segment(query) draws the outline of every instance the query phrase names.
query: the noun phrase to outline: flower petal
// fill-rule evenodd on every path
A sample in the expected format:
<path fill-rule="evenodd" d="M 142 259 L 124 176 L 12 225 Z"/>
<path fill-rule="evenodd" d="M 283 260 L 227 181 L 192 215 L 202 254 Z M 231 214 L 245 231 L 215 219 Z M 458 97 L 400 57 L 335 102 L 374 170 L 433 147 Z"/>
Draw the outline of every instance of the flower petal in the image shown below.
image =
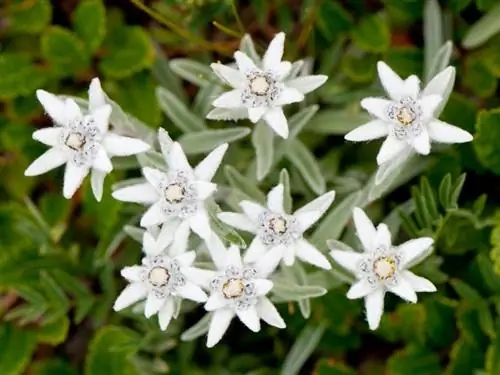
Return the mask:
<path fill-rule="evenodd" d="M 291 246 L 287 248 L 286 248 L 283 255 L 283 262 L 287 267 L 293 266 L 293 265 L 295 261 L 296 246 Z"/>
<path fill-rule="evenodd" d="M 357 142 L 362 141 L 366 141 L 380 138 L 388 135 L 389 131 L 389 127 L 387 123 L 381 120 L 376 119 L 358 127 L 346 134 L 344 138 L 349 141 Z"/>
<path fill-rule="evenodd" d="M 383 223 L 380 223 L 377 227 L 377 232 L 374 241 L 374 246 L 376 247 L 381 246 L 386 248 L 390 248 L 392 243 L 391 234 L 389 229 L 387 225 Z"/>
<path fill-rule="evenodd" d="M 232 120 L 234 121 L 243 119 L 247 119 L 249 117 L 249 113 L 248 109 L 244 107 L 238 108 L 213 108 L 206 116 L 207 119 L 220 121 L 228 121 Z"/>
<path fill-rule="evenodd" d="M 241 322 L 245 324 L 248 328 L 254 332 L 256 332 L 260 331 L 260 322 L 255 306 L 252 306 L 245 310 L 236 310 L 236 313 Z"/>
<path fill-rule="evenodd" d="M 160 203 L 154 203 L 145 213 L 141 218 L 140 225 L 143 227 L 158 225 L 166 221 L 168 218 L 164 212 Z"/>
<path fill-rule="evenodd" d="M 422 92 L 422 96 L 437 95 L 444 96 L 446 92 L 451 81 L 455 79 L 455 68 L 450 66 L 436 75 L 426 86 Z"/>
<path fill-rule="evenodd" d="M 300 227 L 302 231 L 306 231 L 310 227 L 329 209 L 335 198 L 335 191 L 332 190 L 318 197 L 312 201 L 302 207 L 296 211 L 293 215 L 299 223 Z"/>
<path fill-rule="evenodd" d="M 428 125 L 428 131 L 430 138 L 434 141 L 442 143 L 462 143 L 469 142 L 473 140 L 473 136 L 468 132 L 458 127 L 439 120 L 432 120 Z"/>
<path fill-rule="evenodd" d="M 390 135 L 389 135 L 383 143 L 381 147 L 377 156 L 377 161 L 378 165 L 384 164 L 394 159 L 408 147 L 408 145 L 405 141 L 401 141 Z"/>
<path fill-rule="evenodd" d="M 262 117 L 266 111 L 267 109 L 267 107 L 257 107 L 255 108 L 248 108 L 248 117 L 252 123 L 257 123 Z"/>
<path fill-rule="evenodd" d="M 150 204 L 156 202 L 159 198 L 157 191 L 153 187 L 148 181 L 144 183 L 136 184 L 119 189 L 115 190 L 112 195 L 115 199 L 126 202 L 132 202 Z"/>
<path fill-rule="evenodd" d="M 63 131 L 63 127 L 48 127 L 50 128 L 39 129 L 33 133 L 32 138 L 46 145 L 53 147 L 58 145 L 60 141 L 61 135 Z"/>
<path fill-rule="evenodd" d="M 43 90 L 36 90 L 36 95 L 38 100 L 42 105 L 47 113 L 52 119 L 56 124 L 63 126 L 67 126 L 68 120 L 66 114 L 66 109 L 65 102 L 53 94 Z"/>
<path fill-rule="evenodd" d="M 417 99 L 419 95 L 420 91 L 420 79 L 415 75 L 410 75 L 403 83 L 403 88 L 401 93 L 401 97 L 410 97 L 414 99 Z"/>
<path fill-rule="evenodd" d="M 420 154 L 424 155 L 428 155 L 430 152 L 430 146 L 431 148 L 430 142 L 429 135 L 426 130 L 421 133 L 421 134 L 411 140 L 411 144 L 416 151 Z"/>
<path fill-rule="evenodd" d="M 241 257 L 240 250 L 237 246 L 231 245 L 226 252 L 226 267 L 230 266 L 234 266 L 240 269 L 243 265 Z"/>
<path fill-rule="evenodd" d="M 102 198 L 103 192 L 103 188 L 104 180 L 106 176 L 106 172 L 101 171 L 96 169 L 92 169 L 91 176 L 91 186 L 94 196 L 98 202 L 100 202 Z"/>
<path fill-rule="evenodd" d="M 285 139 L 288 138 L 289 130 L 287 120 L 285 116 L 281 107 L 273 107 L 268 110 L 264 115 L 264 119 L 269 126 L 281 137 Z"/>
<path fill-rule="evenodd" d="M 385 62 L 379 61 L 377 65 L 378 74 L 382 85 L 387 93 L 393 100 L 398 101 L 401 97 L 401 95 L 404 89 L 404 82 Z"/>
<path fill-rule="evenodd" d="M 185 285 L 177 289 L 176 293 L 183 297 L 183 298 L 202 303 L 207 301 L 208 298 L 205 292 L 198 286 L 193 283 L 189 282 L 188 281 Z"/>
<path fill-rule="evenodd" d="M 221 339 L 227 330 L 235 314 L 232 309 L 226 308 L 215 311 L 212 316 L 207 337 L 207 347 L 210 348 L 216 345 Z"/>
<path fill-rule="evenodd" d="M 189 267 L 194 263 L 196 256 L 196 252 L 194 251 L 184 251 L 184 252 L 177 254 L 175 254 L 175 258 L 179 263 L 181 267 Z M 173 255 L 169 254 L 167 254 L 171 256 Z"/>
<path fill-rule="evenodd" d="M 177 142 L 174 142 L 171 147 L 167 160 L 168 167 L 172 169 L 188 172 L 192 172 L 192 169 L 183 150 L 181 145 Z"/>
<path fill-rule="evenodd" d="M 67 160 L 67 156 L 65 152 L 56 148 L 51 148 L 48 150 L 30 164 L 23 174 L 26 176 L 34 176 L 42 174 L 48 171 L 58 167 L 64 164 Z"/>
<path fill-rule="evenodd" d="M 432 119 L 434 117 L 434 113 L 442 101 L 442 97 L 439 95 L 429 95 L 421 97 L 421 98 L 418 102 L 422 110 L 422 120 L 424 121 Z"/>
<path fill-rule="evenodd" d="M 191 231 L 191 227 L 189 221 L 187 220 L 182 221 L 177 219 L 175 223 L 181 223 L 177 225 L 171 225 L 169 221 L 163 224 L 162 230 L 165 225 L 169 225 L 172 228 L 170 230 L 173 235 L 172 239 L 173 239 L 168 249 L 168 255 L 172 256 L 176 256 L 185 253 L 187 249 L 188 245 L 189 236 Z M 162 241 L 166 240 L 165 238 L 161 238 Z"/>
<path fill-rule="evenodd" d="M 127 137 L 111 133 L 107 133 L 103 140 L 102 144 L 105 149 L 109 155 L 118 156 L 127 156 L 142 153 L 150 149 L 149 145 L 143 141 L 135 138 Z"/>
<path fill-rule="evenodd" d="M 213 234 L 210 238 L 206 240 L 206 245 L 209 251 L 211 257 L 217 269 L 221 270 L 225 269 L 226 265 L 227 248 L 224 245 L 220 238 L 217 235 Z"/>
<path fill-rule="evenodd" d="M 275 271 L 279 264 L 286 250 L 286 247 L 282 245 L 276 246 L 265 252 L 265 247 L 263 253 L 256 260 L 254 266 L 258 273 L 259 277 L 267 277 Z M 256 240 L 261 244 L 263 243 L 259 240 L 255 238 L 252 243 L 253 244 Z M 245 262 L 247 262 L 247 256 L 245 253 Z"/>
<path fill-rule="evenodd" d="M 121 310 L 143 299 L 148 295 L 148 291 L 146 286 L 142 283 L 132 283 L 125 287 L 125 288 L 118 297 L 114 304 L 113 309 L 117 311 Z"/>
<path fill-rule="evenodd" d="M 268 324 L 276 327 L 281 329 L 286 328 L 286 324 L 276 308 L 268 298 L 264 297 L 261 298 L 256 306 L 257 312 L 260 318 Z"/>
<path fill-rule="evenodd" d="M 256 233 L 257 229 L 256 224 L 251 221 L 245 215 L 238 213 L 226 212 L 222 212 L 216 216 L 223 222 L 237 229 L 242 230 L 247 232 Z"/>
<path fill-rule="evenodd" d="M 108 173 L 112 171 L 113 170 L 113 166 L 110 159 L 107 154 L 105 150 L 102 146 L 99 146 L 97 153 L 93 162 L 92 167 L 101 171 Z"/>
<path fill-rule="evenodd" d="M 401 244 L 398 248 L 401 254 L 401 267 L 406 268 L 410 264 L 415 265 L 414 261 L 421 257 L 422 255 L 426 254 L 433 244 L 434 240 L 430 237 L 420 237 L 422 238 L 413 239 Z"/>
<path fill-rule="evenodd" d="M 401 272 L 401 276 L 409 283 L 415 292 L 435 292 L 437 289 L 433 283 L 427 279 L 416 275 L 412 272 L 406 270 Z"/>
<path fill-rule="evenodd" d="M 306 240 L 302 239 L 297 241 L 296 246 L 296 256 L 303 261 L 314 265 L 321 268 L 329 270 L 331 266 L 326 257 L 318 250 Z"/>
<path fill-rule="evenodd" d="M 196 214 L 192 216 L 189 220 L 192 231 L 196 233 L 201 239 L 206 240 L 211 237 L 213 232 L 211 228 L 209 218 L 207 214 L 204 210 L 199 210 Z"/>
<path fill-rule="evenodd" d="M 159 254 L 163 249 L 158 246 L 158 242 L 155 239 L 152 234 L 146 231 L 143 235 L 142 240 L 142 244 L 144 253 L 147 255 L 151 256 L 155 256 Z"/>
<path fill-rule="evenodd" d="M 273 105 L 277 106 L 281 106 L 293 103 L 295 103 L 303 101 L 305 97 L 303 93 L 297 89 L 289 87 L 285 87 L 281 92 L 277 99 L 274 101 Z"/>
<path fill-rule="evenodd" d="M 286 81 L 286 86 L 299 90 L 302 94 L 306 94 L 315 90 L 321 86 L 327 81 L 328 77 L 325 75 L 310 75 L 308 76 L 304 76 L 296 78 Z"/>
<path fill-rule="evenodd" d="M 98 128 L 104 133 L 108 129 L 109 125 L 109 119 L 112 111 L 112 107 L 110 105 L 106 104 L 106 105 L 100 107 L 92 111 L 91 114 Z"/>
<path fill-rule="evenodd" d="M 214 100 L 212 104 L 214 107 L 236 109 L 243 106 L 242 97 L 241 99 L 242 93 L 242 89 L 234 89 L 229 91 L 222 94 Z"/>
<path fill-rule="evenodd" d="M 259 218 L 259 217 L 266 209 L 260 205 L 254 202 L 246 200 L 239 202 L 239 204 L 245 214 L 246 215 L 247 215 L 249 219 L 256 223 L 258 222 Z"/>
<path fill-rule="evenodd" d="M 98 108 L 106 105 L 106 101 L 104 92 L 102 89 L 101 84 L 99 78 L 95 77 L 97 78 L 93 78 L 89 86 L 88 94 L 89 100 L 89 111 L 93 111 Z M 107 132 L 107 129 L 103 130 Z"/>
<path fill-rule="evenodd" d="M 336 250 L 332 250 L 329 254 L 335 261 L 337 263 L 345 269 L 352 273 L 356 273 L 358 270 L 358 266 L 360 262 L 361 262 L 363 258 L 362 254 L 355 252 Z"/>
<path fill-rule="evenodd" d="M 194 180 L 193 185 L 195 188 L 198 195 L 198 199 L 200 200 L 204 200 L 211 196 L 217 189 L 217 185 L 214 183 L 203 181 L 195 181 Z"/>
<path fill-rule="evenodd" d="M 214 72 L 220 79 L 224 81 L 231 86 L 235 88 L 239 88 L 243 86 L 245 81 L 245 77 L 237 70 L 228 66 L 218 63 L 212 63 L 210 66 Z"/>
<path fill-rule="evenodd" d="M 226 152 L 228 147 L 228 143 L 224 143 L 219 146 L 211 152 L 198 164 L 194 170 L 194 173 L 197 179 L 208 182 L 211 181 L 217 171 Z"/>
<path fill-rule="evenodd" d="M 159 232 L 157 240 L 157 245 L 159 249 L 164 249 L 171 244 L 169 251 L 173 253 L 178 250 L 176 246 L 179 246 L 181 243 L 179 239 L 181 236 L 185 235 L 185 227 L 180 226 L 185 223 L 179 219 L 175 217 L 166 217 L 166 220 L 162 223 L 160 232 Z M 189 236 L 190 230 L 189 223 L 186 223 L 188 234 Z M 176 242 L 175 245 L 171 243 Z"/>
<path fill-rule="evenodd" d="M 121 271 L 120 273 L 122 277 L 123 277 L 128 281 L 132 283 L 137 282 L 141 282 L 141 267 L 139 266 L 131 266 L 127 267 L 124 267 Z"/>
<path fill-rule="evenodd" d="M 85 167 L 78 167 L 71 163 L 67 163 L 65 169 L 63 189 L 63 195 L 66 199 L 70 199 L 81 185 L 84 179 L 89 172 L 89 168 Z"/>
<path fill-rule="evenodd" d="M 283 55 L 284 49 L 285 33 L 279 32 L 273 39 L 270 43 L 263 57 L 263 66 L 265 70 L 271 70 L 280 64 Z"/>
<path fill-rule="evenodd" d="M 391 106 L 393 102 L 389 100 L 380 98 L 370 97 L 361 100 L 360 105 L 372 115 L 383 121 L 389 121 L 387 110 Z"/>
<path fill-rule="evenodd" d="M 363 246 L 366 251 L 371 251 L 373 247 L 377 232 L 372 222 L 366 214 L 361 208 L 356 207 L 353 211 L 353 218 L 357 234 L 357 235 Z"/>
<path fill-rule="evenodd" d="M 396 283 L 387 285 L 387 289 L 391 292 L 397 295 L 403 299 L 410 302 L 415 303 L 417 302 L 417 296 L 414 290 L 409 282 L 403 277 L 399 277 Z"/>
<path fill-rule="evenodd" d="M 221 294 L 217 292 L 209 296 L 204 306 L 205 310 L 210 311 L 218 310 L 223 308 L 228 305 L 228 300 L 224 298 Z"/>
<path fill-rule="evenodd" d="M 282 81 L 286 79 L 290 73 L 292 68 L 292 64 L 290 62 L 286 61 L 281 61 L 276 67 L 272 69 L 272 71 L 275 75 L 278 80 Z"/>
<path fill-rule="evenodd" d="M 255 70 L 259 70 L 256 66 L 254 62 L 244 53 L 240 51 L 236 51 L 234 54 L 234 57 L 239 70 L 241 72 L 245 74 L 250 71 Z"/>
<path fill-rule="evenodd" d="M 157 169 L 148 167 L 143 167 L 142 172 L 144 176 L 149 183 L 151 185 L 156 188 L 159 188 L 161 185 L 163 180 L 167 178 L 167 175 L 163 172 Z"/>
<path fill-rule="evenodd" d="M 166 299 L 165 303 L 158 313 L 159 322 L 160 328 L 163 332 L 167 329 L 170 322 L 173 316 L 175 308 L 175 302 L 174 298 L 170 298 L 172 297 Z"/>
<path fill-rule="evenodd" d="M 375 290 L 370 294 L 365 297 L 365 302 L 366 316 L 369 326 L 370 330 L 376 330 L 378 327 L 383 314 L 384 308 L 384 301 L 385 293 L 383 289 L 380 288 Z"/>
<path fill-rule="evenodd" d="M 284 188 L 282 184 L 279 184 L 276 186 L 268 193 L 267 198 L 267 205 L 268 207 L 272 212 L 284 214 L 283 200 Z"/>
<path fill-rule="evenodd" d="M 247 249 L 244 256 L 244 262 L 247 263 L 251 263 L 256 262 L 261 258 L 264 253 L 266 253 L 266 248 L 258 236 L 255 236 L 252 241 L 250 245 Z"/>
<path fill-rule="evenodd" d="M 192 282 L 206 289 L 210 288 L 212 280 L 218 275 L 216 271 L 201 269 L 193 267 L 184 267 L 183 270 L 184 275 Z"/>
<path fill-rule="evenodd" d="M 363 279 L 356 282 L 352 285 L 347 293 L 347 298 L 350 299 L 356 299 L 360 298 L 365 297 L 374 291 L 372 287 L 367 281 Z"/>
<path fill-rule="evenodd" d="M 153 293 L 149 293 L 147 297 L 146 302 L 144 314 L 145 314 L 146 318 L 149 318 L 155 314 L 158 313 L 161 308 L 165 303 L 165 298 L 159 298 Z"/>
<path fill-rule="evenodd" d="M 265 279 L 255 279 L 253 281 L 255 288 L 255 292 L 257 296 L 263 296 L 270 292 L 272 289 L 274 285 L 272 281 Z"/>

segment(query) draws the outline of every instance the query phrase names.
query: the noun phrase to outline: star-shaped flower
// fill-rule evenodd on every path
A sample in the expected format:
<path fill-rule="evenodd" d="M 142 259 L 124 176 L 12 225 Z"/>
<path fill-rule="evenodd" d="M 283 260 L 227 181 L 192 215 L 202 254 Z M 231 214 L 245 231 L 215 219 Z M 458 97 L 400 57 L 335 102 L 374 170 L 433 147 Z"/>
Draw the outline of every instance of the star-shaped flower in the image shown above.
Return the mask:
<path fill-rule="evenodd" d="M 361 208 L 354 208 L 353 215 L 356 231 L 364 249 L 363 253 L 351 251 L 332 250 L 330 254 L 335 261 L 344 268 L 355 275 L 358 281 L 352 285 L 347 294 L 348 299 L 365 298 L 366 315 L 370 329 L 374 330 L 378 328 L 383 313 L 385 292 L 389 291 L 414 304 L 417 300 L 416 292 L 436 292 L 436 287 L 428 280 L 411 273 L 408 269 L 421 261 L 430 254 L 433 239 L 429 237 L 422 237 L 408 241 L 399 246 L 393 246 L 391 242 L 391 234 L 387 226 L 382 223 L 376 228 Z"/>
<path fill-rule="evenodd" d="M 426 155 L 430 153 L 431 141 L 443 143 L 460 143 L 469 142 L 474 138 L 466 131 L 437 119 L 436 114 L 438 107 L 444 107 L 442 101 L 446 91 L 454 78 L 455 72 L 453 67 L 448 67 L 434 77 L 421 92 L 420 87 L 420 80 L 414 74 L 403 81 L 389 66 L 382 62 L 378 62 L 377 67 L 380 80 L 391 100 L 371 97 L 361 100 L 361 106 L 376 118 L 346 134 L 345 139 L 351 141 L 366 141 L 387 136 L 377 156 L 377 161 L 379 165 L 383 164 L 394 159 L 410 146 L 420 154 Z"/>
<path fill-rule="evenodd" d="M 37 130 L 33 134 L 33 138 L 51 147 L 28 167 L 25 172 L 25 176 L 33 176 L 42 174 L 66 163 L 64 178 L 63 193 L 64 197 L 68 199 L 72 197 L 90 171 L 92 171 L 91 184 L 95 198 L 100 201 L 102 197 L 104 178 L 113 168 L 109 157 L 133 155 L 144 152 L 150 148 L 148 144 L 140 140 L 108 132 L 109 118 L 112 110 L 110 105 L 105 103 L 105 97 L 98 78 L 93 78 L 89 88 L 89 107 L 87 113 L 83 113 L 74 100 L 70 99 L 63 100 L 52 94 L 43 90 L 37 90 L 36 94 L 38 99 L 54 122 L 54 127 Z"/>
<path fill-rule="evenodd" d="M 141 203 L 151 205 L 142 218 L 140 224 L 145 227 L 163 225 L 159 236 L 163 244 L 169 244 L 174 236 L 182 242 L 188 237 L 191 229 L 203 239 L 209 238 L 212 233 L 207 212 L 205 208 L 205 200 L 211 196 L 217 188 L 216 184 L 210 182 L 217 170 L 227 149 L 228 145 L 224 143 L 213 151 L 193 169 L 190 165 L 179 143 L 174 142 L 165 160 L 169 171 L 164 172 L 157 169 L 146 167 L 141 170 L 147 182 L 130 186 L 114 191 L 112 195 L 116 199 L 123 201 Z"/>
<path fill-rule="evenodd" d="M 239 249 L 233 245 L 226 249 L 218 237 L 214 236 L 206 243 L 217 269 L 216 271 L 193 269 L 189 269 L 185 272 L 191 280 L 197 280 L 199 284 L 212 291 L 205 305 L 206 310 L 212 312 L 207 341 L 207 346 L 212 347 L 218 343 L 226 332 L 232 320 L 235 316 L 251 330 L 257 333 L 260 329 L 260 319 L 271 325 L 280 328 L 285 328 L 285 323 L 276 308 L 266 296 L 273 289 L 273 282 L 268 280 L 268 276 L 275 270 L 280 261 L 282 249 L 278 248 L 268 252 L 260 258 L 257 262 L 250 264 L 242 262 Z"/>
<path fill-rule="evenodd" d="M 279 184 L 268 193 L 267 200 L 267 208 L 251 201 L 245 201 L 239 202 L 244 214 L 238 213 L 223 212 L 218 215 L 219 219 L 229 225 L 241 230 L 256 234 L 245 255 L 245 262 L 255 262 L 269 250 L 279 246 L 284 248 L 283 255 L 283 260 L 286 265 L 292 266 L 296 256 L 303 261 L 325 269 L 330 269 L 331 266 L 326 257 L 307 241 L 303 237 L 303 233 L 317 221 L 331 205 L 335 196 L 335 192 L 331 191 L 317 198 L 291 214 L 286 214 L 283 206 L 284 192 L 283 184 Z"/>
<path fill-rule="evenodd" d="M 142 264 L 123 268 L 121 274 L 130 284 L 121 292 L 114 305 L 114 310 L 119 311 L 141 300 L 146 299 L 144 314 L 148 318 L 158 313 L 160 328 L 166 330 L 182 298 L 204 303 L 207 299 L 207 295 L 201 288 L 186 277 L 185 272 L 187 268 L 193 269 L 192 265 L 196 256 L 194 251 L 186 252 L 185 247 L 186 243 L 173 245 L 166 249 L 147 231 L 143 237 L 143 248 L 145 256 L 142 260 Z"/>
<path fill-rule="evenodd" d="M 305 93 L 311 92 L 320 86 L 326 81 L 327 77 L 323 75 L 296 77 L 287 80 L 291 70 L 291 63 L 287 61 L 281 61 L 284 49 L 285 34 L 281 32 L 274 37 L 264 55 L 261 64 L 257 65 L 251 58 L 241 51 L 235 52 L 234 56 L 238 69 L 217 63 L 212 63 L 211 67 L 217 76 L 234 89 L 222 94 L 213 103 L 215 109 L 208 114 L 206 118 L 227 119 L 232 117 L 230 113 L 234 111 L 234 118 L 239 119 L 247 112 L 246 117 L 256 124 L 262 117 L 270 127 L 281 137 L 287 138 L 289 133 L 287 120 L 282 109 L 283 105 L 303 101 Z M 220 108 L 229 110 L 229 114 L 221 113 Z"/>

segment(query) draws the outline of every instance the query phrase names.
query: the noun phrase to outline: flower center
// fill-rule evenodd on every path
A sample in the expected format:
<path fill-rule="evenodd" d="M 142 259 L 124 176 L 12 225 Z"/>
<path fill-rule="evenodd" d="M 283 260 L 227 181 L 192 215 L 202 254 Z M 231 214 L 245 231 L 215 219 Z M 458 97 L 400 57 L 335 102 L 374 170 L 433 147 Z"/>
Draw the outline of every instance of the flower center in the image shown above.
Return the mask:
<path fill-rule="evenodd" d="M 167 285 L 170 278 L 170 275 L 167 269 L 163 267 L 154 267 L 149 273 L 148 278 L 150 283 L 155 287 L 162 287 Z"/>
<path fill-rule="evenodd" d="M 225 298 L 228 299 L 232 299 L 237 298 L 242 296 L 244 292 L 244 285 L 243 280 L 235 278 L 231 278 L 233 279 L 228 279 L 223 285 L 222 291 Z"/>
<path fill-rule="evenodd" d="M 375 260 L 373 264 L 373 270 L 374 272 L 380 280 L 385 280 L 393 277 L 395 273 L 396 269 L 396 260 L 391 257 L 382 257 Z"/>
<path fill-rule="evenodd" d="M 86 142 L 86 138 L 85 137 L 82 133 L 78 132 L 71 132 L 67 137 L 65 141 L 66 146 L 67 146 L 73 150 L 78 151 L 82 149 Z"/>
<path fill-rule="evenodd" d="M 252 93 L 259 96 L 263 96 L 267 94 L 270 88 L 270 83 L 267 77 L 263 75 L 258 75 L 250 80 L 250 89 Z"/>
<path fill-rule="evenodd" d="M 398 111 L 396 115 L 397 121 L 401 124 L 405 126 L 411 125 L 416 118 L 416 115 L 413 109 L 409 107 L 406 106 L 402 106 Z"/>
<path fill-rule="evenodd" d="M 172 183 L 166 187 L 164 191 L 165 199 L 170 203 L 178 203 L 182 202 L 185 196 L 185 191 L 184 187 L 177 183 Z"/>
<path fill-rule="evenodd" d="M 279 216 L 278 217 L 274 217 L 269 220 L 269 227 L 273 232 L 277 234 L 282 235 L 287 232 L 287 223 L 286 221 L 283 217 Z"/>

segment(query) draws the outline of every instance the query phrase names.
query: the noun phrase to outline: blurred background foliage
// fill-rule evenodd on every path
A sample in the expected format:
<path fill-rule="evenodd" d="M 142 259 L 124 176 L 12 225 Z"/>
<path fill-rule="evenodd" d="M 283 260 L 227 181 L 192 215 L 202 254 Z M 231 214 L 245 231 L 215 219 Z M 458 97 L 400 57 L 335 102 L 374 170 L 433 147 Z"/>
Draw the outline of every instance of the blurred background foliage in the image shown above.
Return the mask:
<path fill-rule="evenodd" d="M 3 0 L 0 5 L 0 367 L 1 375 L 225 374 L 410 375 L 500 375 L 500 120 L 500 99 L 497 86 L 500 75 L 500 5 L 498 0 L 273 0 Z M 306 283 L 324 285 L 330 292 L 319 298 L 278 305 L 288 325 L 284 331 L 268 327 L 254 335 L 235 321 L 223 341 L 211 351 L 204 348 L 204 340 L 180 340 L 181 333 L 198 321 L 204 312 L 186 305 L 186 313 L 162 334 L 155 323 L 131 312 L 113 314 L 111 306 L 123 284 L 118 269 L 138 261 L 141 249 L 133 239 L 140 209 L 111 199 L 109 186 L 124 178 L 138 176 L 138 167 L 152 162 L 147 159 L 124 158 L 115 160 L 115 171 L 107 179 L 103 202 L 96 204 L 87 183 L 70 201 L 61 196 L 61 169 L 33 179 L 22 176 L 27 165 L 45 149 L 30 138 L 34 129 L 51 125 L 33 94 L 39 88 L 66 95 L 85 96 L 90 79 L 99 75 L 108 94 L 146 133 L 164 126 L 174 139 L 179 137 L 188 153 L 195 159 L 222 140 L 234 141 L 216 181 L 223 186 L 220 204 L 233 208 L 240 197 L 260 198 L 278 179 L 287 184 L 297 207 L 328 189 L 337 190 L 337 201 L 313 232 L 312 241 L 326 251 L 325 239 L 337 239 L 356 246 L 350 215 L 353 206 L 364 206 L 374 220 L 389 224 L 398 243 L 416 235 L 434 236 L 437 252 L 418 267 L 420 273 L 438 285 L 438 293 L 420 296 L 420 303 L 411 306 L 390 296 L 380 330 L 370 333 L 364 320 L 361 302 L 346 300 L 346 275 L 338 268 L 329 273 L 292 270 L 306 297 L 314 294 Z M 455 89 L 441 118 L 475 134 L 475 142 L 455 147 L 435 146 L 434 156 L 415 160 L 379 191 L 372 186 L 378 142 L 347 144 L 342 136 L 368 118 L 358 105 L 363 96 L 382 95 L 374 64 L 381 58 L 402 75 L 419 74 L 426 82 L 448 58 L 458 71 Z M 307 56 L 303 69 L 329 75 L 330 80 L 304 103 L 290 108 L 292 139 L 273 141 L 267 128 L 259 123 L 250 137 L 247 122 L 226 123 L 203 120 L 212 100 L 221 90 L 207 65 L 212 61 L 229 61 L 245 33 L 252 35 L 257 53 L 262 53 L 274 34 L 281 30 L 287 33 L 285 57 L 293 61 Z M 193 338 L 200 334 L 196 325 L 182 337 Z M 252 52 L 247 38 L 241 47 Z"/>

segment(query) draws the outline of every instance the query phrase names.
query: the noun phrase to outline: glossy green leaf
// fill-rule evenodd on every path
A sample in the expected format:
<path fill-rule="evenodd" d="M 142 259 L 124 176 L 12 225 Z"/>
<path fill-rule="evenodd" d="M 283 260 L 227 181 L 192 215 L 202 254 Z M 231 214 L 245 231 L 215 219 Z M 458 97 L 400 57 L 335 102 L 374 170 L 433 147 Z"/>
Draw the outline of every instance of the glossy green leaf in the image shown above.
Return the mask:
<path fill-rule="evenodd" d="M 106 34 L 106 10 L 101 0 L 83 0 L 75 10 L 73 22 L 75 31 L 83 41 L 90 52 L 93 52 L 100 46 L 104 39 Z"/>

